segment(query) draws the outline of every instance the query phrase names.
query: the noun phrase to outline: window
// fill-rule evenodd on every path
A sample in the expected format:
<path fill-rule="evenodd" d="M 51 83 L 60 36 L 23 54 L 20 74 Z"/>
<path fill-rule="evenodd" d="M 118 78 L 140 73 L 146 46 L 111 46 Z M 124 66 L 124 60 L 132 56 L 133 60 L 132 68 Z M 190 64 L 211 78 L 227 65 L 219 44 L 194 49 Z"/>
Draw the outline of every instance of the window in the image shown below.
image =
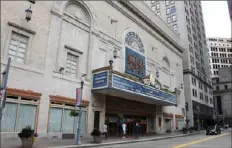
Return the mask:
<path fill-rule="evenodd" d="M 177 20 L 176 15 L 173 15 L 172 17 L 172 21 L 175 22 Z"/>
<path fill-rule="evenodd" d="M 177 24 L 174 24 L 173 26 L 173 30 L 176 31 L 178 30 L 178 28 Z"/>
<path fill-rule="evenodd" d="M 7 100 L 11 102 L 6 102 L 5 107 L 3 111 L 2 122 L 2 126 L 1 128 L 2 132 L 17 132 L 21 131 L 23 127 L 28 126 L 28 125 L 32 127 L 32 129 L 35 129 L 36 123 L 36 113 L 38 102 L 37 100 L 29 101 L 28 100 L 28 99 L 17 97 L 8 97 Z"/>
<path fill-rule="evenodd" d="M 157 1 L 154 0 L 150 2 L 152 3 L 150 4 L 153 4 Z"/>
<path fill-rule="evenodd" d="M 175 2 L 176 1 L 171 1 L 171 4 L 174 4 Z"/>
<path fill-rule="evenodd" d="M 170 14 L 171 12 L 171 8 L 167 8 L 166 10 L 166 14 Z"/>
<path fill-rule="evenodd" d="M 159 10 L 160 8 L 160 4 L 158 4 L 160 3 L 156 4 L 156 10 Z"/>
<path fill-rule="evenodd" d="M 193 96 L 197 97 L 197 91 L 194 89 L 192 89 L 192 92 Z"/>
<path fill-rule="evenodd" d="M 228 89 L 228 86 L 226 85 L 223 86 L 225 87 L 223 88 Z"/>
<path fill-rule="evenodd" d="M 207 85 L 204 85 L 204 91 L 207 92 L 208 92 Z"/>
<path fill-rule="evenodd" d="M 23 35 L 19 34 L 15 32 L 12 32 L 12 34 L 9 47 L 8 56 L 11 57 L 12 62 L 13 61 L 15 61 L 19 63 L 24 63 L 26 54 L 27 46 L 28 46 L 28 42 L 29 38 Z"/>
<path fill-rule="evenodd" d="M 156 8 L 157 7 L 153 6 L 151 7 L 154 12 L 156 9 Z"/>
<path fill-rule="evenodd" d="M 200 100 L 203 100 L 203 93 L 200 92 Z"/>
<path fill-rule="evenodd" d="M 196 79 L 192 77 L 192 83 L 195 87 L 196 85 Z"/>
<path fill-rule="evenodd" d="M 205 100 L 208 104 L 208 97 L 209 96 L 205 95 Z"/>
<path fill-rule="evenodd" d="M 214 99 L 210 98 L 210 104 L 213 104 L 213 100 Z"/>
<path fill-rule="evenodd" d="M 177 12 L 176 11 L 176 10 L 175 6 L 172 6 L 171 9 L 171 13 Z"/>
<path fill-rule="evenodd" d="M 72 109 L 74 109 L 73 105 L 66 105 L 54 104 L 55 103 L 51 104 L 50 111 L 49 110 L 50 116 L 49 114 L 48 132 L 56 133 L 54 132 L 71 133 L 76 133 L 77 118 L 72 117 L 69 115 Z M 81 135 L 86 132 L 86 111 L 82 111 L 82 119 L 81 129 L 84 129 L 82 130 L 81 131 Z"/>
<path fill-rule="evenodd" d="M 219 90 L 219 86 L 216 86 L 216 90 Z"/>
<path fill-rule="evenodd" d="M 65 70 L 65 74 L 71 76 L 76 76 L 77 74 L 78 60 L 78 56 L 75 55 L 68 52 L 67 55 L 66 66 Z"/>
<path fill-rule="evenodd" d="M 171 21 L 171 17 L 168 17 L 167 19 L 167 23 L 170 23 Z"/>
<path fill-rule="evenodd" d="M 199 81 L 199 88 L 202 89 L 202 82 Z"/>
<path fill-rule="evenodd" d="M 170 3 L 171 2 L 166 0 L 165 3 L 165 4 L 167 7 Z"/>

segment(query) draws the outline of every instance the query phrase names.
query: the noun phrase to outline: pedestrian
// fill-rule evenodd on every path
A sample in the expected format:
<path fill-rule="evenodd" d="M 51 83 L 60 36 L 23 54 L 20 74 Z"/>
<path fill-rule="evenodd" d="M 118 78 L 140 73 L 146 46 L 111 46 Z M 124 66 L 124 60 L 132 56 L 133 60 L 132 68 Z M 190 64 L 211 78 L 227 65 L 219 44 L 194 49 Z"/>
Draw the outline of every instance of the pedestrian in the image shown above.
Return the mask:
<path fill-rule="evenodd" d="M 107 136 L 108 131 L 107 130 L 107 126 L 105 122 L 103 129 L 103 133 L 105 137 L 106 141 L 108 138 L 108 134 Z"/>
<path fill-rule="evenodd" d="M 125 138 L 126 132 L 126 126 L 125 121 L 122 125 L 123 137 L 124 138 Z"/>
<path fill-rule="evenodd" d="M 138 139 L 140 130 L 140 127 L 138 123 L 136 121 L 135 132 L 135 139 Z"/>

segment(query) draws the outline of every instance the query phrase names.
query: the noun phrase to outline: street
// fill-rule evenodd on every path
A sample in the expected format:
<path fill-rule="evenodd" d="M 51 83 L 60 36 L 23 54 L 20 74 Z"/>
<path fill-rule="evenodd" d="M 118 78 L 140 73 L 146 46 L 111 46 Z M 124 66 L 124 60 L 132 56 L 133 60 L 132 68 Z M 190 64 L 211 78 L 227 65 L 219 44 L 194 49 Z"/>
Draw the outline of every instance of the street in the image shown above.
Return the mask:
<path fill-rule="evenodd" d="M 137 143 L 123 144 L 119 145 L 115 145 L 105 146 L 106 147 L 101 146 L 101 148 L 123 148 L 127 147 L 136 148 L 160 148 L 231 148 L 231 132 L 225 132 L 220 135 L 213 135 L 207 136 L 204 134 L 195 135 L 191 136 L 176 138 L 163 140 L 153 141 L 149 141 Z"/>

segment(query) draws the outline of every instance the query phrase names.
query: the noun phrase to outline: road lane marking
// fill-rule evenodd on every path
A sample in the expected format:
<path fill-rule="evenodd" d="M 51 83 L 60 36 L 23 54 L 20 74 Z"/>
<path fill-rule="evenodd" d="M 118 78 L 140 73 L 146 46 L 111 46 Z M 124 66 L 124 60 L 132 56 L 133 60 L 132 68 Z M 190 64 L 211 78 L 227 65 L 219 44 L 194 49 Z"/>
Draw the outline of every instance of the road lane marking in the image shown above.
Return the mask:
<path fill-rule="evenodd" d="M 175 148 L 181 148 L 195 144 L 196 144 L 206 141 L 220 137 L 224 136 L 229 134 L 230 133 L 227 133 L 223 134 L 211 137 L 202 139 L 200 140 L 198 140 L 184 144 L 179 145 L 172 147 Z"/>

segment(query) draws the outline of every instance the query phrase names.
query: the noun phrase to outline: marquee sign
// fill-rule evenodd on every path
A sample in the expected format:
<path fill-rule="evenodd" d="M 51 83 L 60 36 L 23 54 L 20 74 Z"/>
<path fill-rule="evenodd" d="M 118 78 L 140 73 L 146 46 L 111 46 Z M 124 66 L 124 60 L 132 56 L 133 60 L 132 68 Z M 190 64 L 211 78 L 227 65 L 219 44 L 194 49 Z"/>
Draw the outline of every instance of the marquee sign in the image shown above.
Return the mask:
<path fill-rule="evenodd" d="M 104 72 L 94 73 L 93 76 L 92 89 L 100 89 L 108 87 L 108 73 L 110 72 L 106 71 L 102 71 Z"/>
<path fill-rule="evenodd" d="M 151 87 L 147 85 L 145 85 L 141 83 L 135 82 L 135 81 L 124 78 L 115 74 L 113 74 L 112 77 L 112 87 L 118 89 L 122 90 L 136 94 L 149 97 L 153 99 L 164 101 L 175 104 L 176 102 L 176 95 L 174 95 L 170 93 L 165 92 L 161 90 Z"/>

